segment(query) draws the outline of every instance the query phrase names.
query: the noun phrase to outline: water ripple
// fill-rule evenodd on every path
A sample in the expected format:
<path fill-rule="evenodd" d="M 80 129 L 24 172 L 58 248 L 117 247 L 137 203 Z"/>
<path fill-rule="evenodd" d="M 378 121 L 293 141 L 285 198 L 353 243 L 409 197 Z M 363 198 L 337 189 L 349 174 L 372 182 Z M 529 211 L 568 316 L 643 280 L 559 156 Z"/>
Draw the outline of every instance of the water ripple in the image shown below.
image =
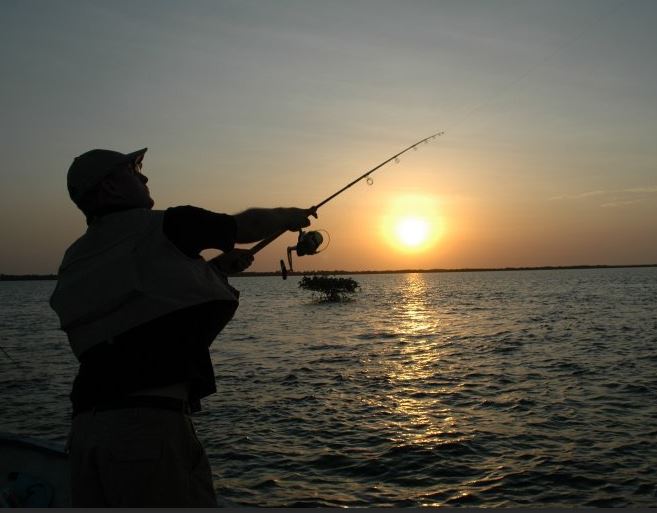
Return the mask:
<path fill-rule="evenodd" d="M 242 291 L 242 304 L 235 318 L 212 347 L 219 392 L 207 400 L 195 423 L 211 460 L 217 493 L 238 505 L 279 507 L 454 506 L 503 507 L 656 507 L 657 487 L 655 482 L 657 422 L 657 268 L 580 271 L 374 275 L 357 277 L 362 287 L 357 300 L 345 305 L 316 304 L 298 292 L 294 278 L 282 283 L 274 278 L 245 278 L 233 280 Z M 3 393 L 3 429 L 63 442 L 66 436 L 70 411 L 68 396 L 76 364 L 47 304 L 53 282 L 11 283 L 0 283 L 0 340 L 19 365 L 0 358 L 0 389 Z"/>

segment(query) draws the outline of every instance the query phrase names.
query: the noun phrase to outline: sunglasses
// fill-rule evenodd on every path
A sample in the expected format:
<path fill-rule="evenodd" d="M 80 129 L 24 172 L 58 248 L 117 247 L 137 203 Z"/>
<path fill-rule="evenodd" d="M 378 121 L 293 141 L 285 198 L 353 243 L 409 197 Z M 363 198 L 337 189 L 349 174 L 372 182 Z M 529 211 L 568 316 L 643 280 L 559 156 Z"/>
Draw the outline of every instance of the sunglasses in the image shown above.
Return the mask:
<path fill-rule="evenodd" d="M 141 171 L 143 166 L 141 160 L 138 161 L 136 160 L 132 161 L 130 161 L 126 166 L 128 171 L 135 175 L 142 175 Z"/>

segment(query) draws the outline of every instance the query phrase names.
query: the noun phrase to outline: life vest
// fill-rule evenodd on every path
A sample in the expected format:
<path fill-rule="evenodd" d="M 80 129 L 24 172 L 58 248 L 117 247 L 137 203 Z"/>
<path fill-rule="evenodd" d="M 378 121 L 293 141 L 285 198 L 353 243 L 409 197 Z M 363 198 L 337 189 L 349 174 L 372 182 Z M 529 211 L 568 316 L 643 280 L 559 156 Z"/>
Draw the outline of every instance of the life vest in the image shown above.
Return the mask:
<path fill-rule="evenodd" d="M 230 286 L 222 273 L 202 258 L 190 258 L 180 251 L 163 233 L 164 212 L 144 209 L 132 209 L 106 215 L 92 223 L 85 234 L 68 248 L 59 269 L 57 284 L 49 303 L 59 317 L 62 329 L 67 333 L 72 350 L 78 359 L 88 349 L 142 324 L 177 310 L 215 300 L 238 302 L 239 292 Z"/>

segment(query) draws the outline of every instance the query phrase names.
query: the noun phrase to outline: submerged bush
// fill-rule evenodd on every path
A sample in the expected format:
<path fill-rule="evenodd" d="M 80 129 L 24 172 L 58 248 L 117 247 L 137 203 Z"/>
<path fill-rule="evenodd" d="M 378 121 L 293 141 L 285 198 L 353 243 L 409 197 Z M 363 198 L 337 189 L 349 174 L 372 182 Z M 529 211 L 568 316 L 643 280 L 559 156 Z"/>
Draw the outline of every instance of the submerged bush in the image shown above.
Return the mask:
<path fill-rule="evenodd" d="M 304 276 L 299 283 L 299 287 L 306 290 L 309 290 L 318 295 L 320 300 L 334 302 L 344 301 L 350 299 L 349 295 L 353 294 L 359 288 L 359 284 L 351 278 L 339 278 L 323 276 Z"/>

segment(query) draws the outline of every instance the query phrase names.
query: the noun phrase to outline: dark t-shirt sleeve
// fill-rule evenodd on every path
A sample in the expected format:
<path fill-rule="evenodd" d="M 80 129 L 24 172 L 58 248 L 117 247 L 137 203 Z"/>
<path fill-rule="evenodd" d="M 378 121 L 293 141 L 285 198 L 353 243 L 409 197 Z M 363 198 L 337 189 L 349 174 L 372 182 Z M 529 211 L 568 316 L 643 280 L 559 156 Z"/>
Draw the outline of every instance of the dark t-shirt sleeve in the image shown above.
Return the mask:
<path fill-rule="evenodd" d="M 200 252 L 205 249 L 219 249 L 225 252 L 234 249 L 236 233 L 236 223 L 234 217 L 230 215 L 212 212 L 201 208 L 190 206 L 171 207 L 165 211 L 163 223 L 163 231 L 167 238 L 186 255 L 193 258 L 198 257 Z"/>

